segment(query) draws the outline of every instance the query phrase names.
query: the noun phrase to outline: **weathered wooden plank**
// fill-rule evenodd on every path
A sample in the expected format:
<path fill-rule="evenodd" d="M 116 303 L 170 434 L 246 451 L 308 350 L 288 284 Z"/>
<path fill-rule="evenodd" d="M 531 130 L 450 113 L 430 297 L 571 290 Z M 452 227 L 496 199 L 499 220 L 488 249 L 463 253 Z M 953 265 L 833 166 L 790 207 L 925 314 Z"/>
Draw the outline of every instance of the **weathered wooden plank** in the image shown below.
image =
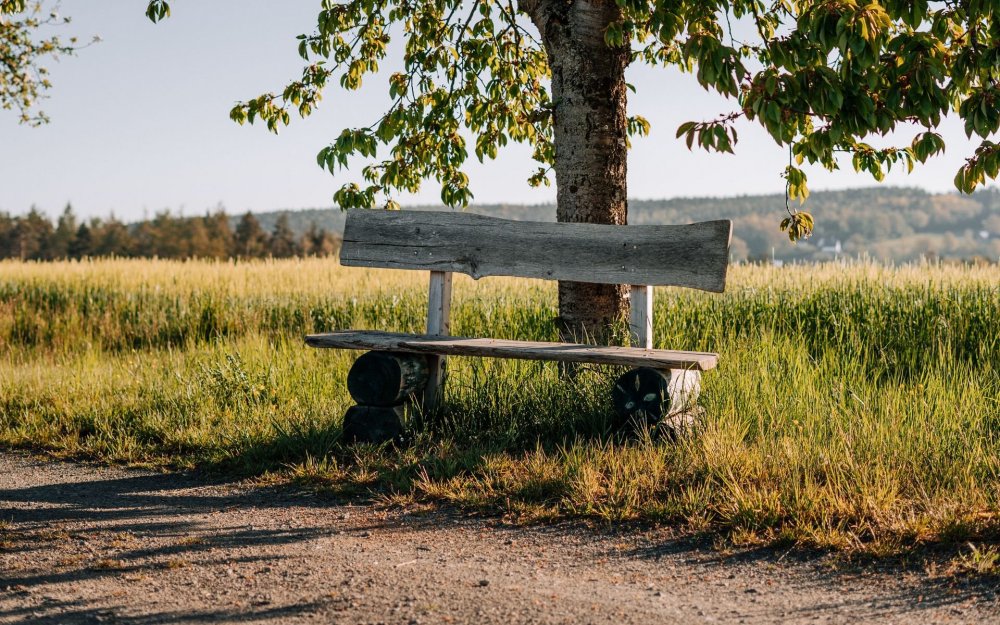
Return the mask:
<path fill-rule="evenodd" d="M 355 209 L 348 213 L 340 259 L 343 265 L 455 272 L 465 273 L 475 278 L 498 275 L 611 284 L 669 285 L 719 292 L 724 291 L 732 224 L 728 219 L 687 225 L 614 226 L 593 224 L 528 222 L 507 220 L 460 212 L 426 211 L 388 211 Z"/>
<path fill-rule="evenodd" d="M 446 336 L 450 334 L 450 311 L 453 273 L 449 272 L 432 271 L 430 276 L 428 300 L 427 334 L 433 336 Z M 447 362 L 443 355 L 437 354 L 431 354 L 428 360 L 429 374 L 424 392 L 423 403 L 425 411 L 434 410 L 442 401 L 447 372 Z"/>
<path fill-rule="evenodd" d="M 666 412 L 667 416 L 689 411 L 694 408 L 701 391 L 701 373 L 697 370 L 683 370 L 673 369 L 668 372 L 668 385 L 667 389 L 669 400 L 669 407 Z"/>
<path fill-rule="evenodd" d="M 452 280 L 452 273 L 432 271 L 430 277 L 428 303 L 427 334 L 444 336 L 450 334 L 450 315 Z"/>
<path fill-rule="evenodd" d="M 632 285 L 630 289 L 630 331 L 632 346 L 651 350 L 653 346 L 653 332 L 652 328 L 653 314 L 653 287 Z"/>
<path fill-rule="evenodd" d="M 446 355 L 491 357 L 617 365 L 663 369 L 691 369 L 704 371 L 716 367 L 718 354 L 711 353 L 665 350 L 652 350 L 630 347 L 581 345 L 569 343 L 521 341 L 480 338 L 446 337 L 362 330 L 350 330 L 331 333 L 306 336 L 306 343 L 312 347 L 393 351 Z"/>

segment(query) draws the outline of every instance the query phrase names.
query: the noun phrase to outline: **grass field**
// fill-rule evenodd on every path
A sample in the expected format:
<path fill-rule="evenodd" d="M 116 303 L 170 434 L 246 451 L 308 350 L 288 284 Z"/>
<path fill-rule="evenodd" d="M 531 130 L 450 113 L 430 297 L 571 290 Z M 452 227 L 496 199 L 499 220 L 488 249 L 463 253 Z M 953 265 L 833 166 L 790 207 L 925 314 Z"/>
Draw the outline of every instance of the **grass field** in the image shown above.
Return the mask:
<path fill-rule="evenodd" d="M 612 369 L 588 369 L 572 381 L 561 380 L 553 364 L 452 358 L 445 414 L 415 429 L 413 443 L 404 449 L 344 448 L 338 443 L 342 414 L 349 404 L 344 378 L 356 353 L 309 350 L 300 341 L 304 333 L 350 327 L 419 331 L 425 319 L 425 274 L 345 269 L 328 260 L 233 263 L 110 260 L 46 264 L 0 263 L 0 446 L 39 448 L 111 462 L 178 467 L 301 480 L 345 493 L 372 492 L 388 501 L 445 501 L 529 519 L 569 516 L 657 521 L 742 542 L 781 541 L 883 553 L 931 542 L 996 541 L 1000 535 L 1000 268 L 838 266 L 733 267 L 726 295 L 659 289 L 655 323 L 656 347 L 718 351 L 722 364 L 704 377 L 705 426 L 698 436 L 675 444 L 653 440 L 621 441 L 608 436 Z M 531 281 L 457 279 L 453 329 L 455 334 L 554 339 L 555 285 Z"/>

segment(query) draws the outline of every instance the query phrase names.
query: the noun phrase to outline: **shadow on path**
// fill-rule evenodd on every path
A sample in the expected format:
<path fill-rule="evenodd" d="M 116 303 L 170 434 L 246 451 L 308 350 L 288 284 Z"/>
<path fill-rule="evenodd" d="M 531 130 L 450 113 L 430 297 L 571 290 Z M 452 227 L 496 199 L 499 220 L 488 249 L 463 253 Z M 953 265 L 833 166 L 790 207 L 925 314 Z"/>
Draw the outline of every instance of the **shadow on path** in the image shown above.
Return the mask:
<path fill-rule="evenodd" d="M 121 616 L 127 605 L 96 608 L 84 597 L 46 597 L 46 589 L 100 581 L 110 582 L 168 571 L 176 565 L 202 570 L 249 566 L 279 565 L 291 552 L 300 568 L 303 556 L 289 548 L 338 535 L 365 537 L 377 533 L 376 545 L 406 534 L 411 548 L 422 532 L 435 532 L 430 540 L 462 540 L 470 531 L 497 533 L 497 546 L 529 540 L 543 551 L 571 553 L 563 557 L 607 569 L 604 573 L 637 569 L 652 579 L 668 563 L 702 578 L 724 580 L 730 591 L 746 593 L 744 614 L 748 622 L 767 617 L 774 607 L 755 599 L 773 592 L 813 593 L 818 600 L 788 607 L 787 617 L 801 620 L 846 610 L 873 619 L 910 614 L 947 610 L 973 600 L 996 602 L 999 588 L 997 578 L 931 577 L 918 565 L 882 562 L 851 564 L 825 553 L 749 548 L 724 557 L 699 541 L 663 537 L 665 533 L 633 525 L 595 527 L 577 522 L 531 527 L 509 526 L 443 509 L 415 515 L 399 511 L 388 514 L 284 487 L 258 487 L 206 480 L 190 474 L 152 474 L 34 460 L 14 455 L 14 465 L 31 469 L 32 477 L 0 476 L 0 558 L 21 558 L 23 567 L 0 569 L 0 622 L 75 623 L 126 622 L 139 624 L 166 623 L 283 621 L 333 609 L 329 597 L 301 597 L 292 605 L 272 605 L 266 599 L 237 608 L 216 606 L 179 610 L 174 606 L 141 616 Z M 52 551 L 74 554 L 68 563 L 48 562 Z M 4 593 L 25 600 L 4 602 Z M 4 469 L 4 454 L 0 453 L 0 474 Z M 772 589 L 771 577 L 782 582 Z"/>

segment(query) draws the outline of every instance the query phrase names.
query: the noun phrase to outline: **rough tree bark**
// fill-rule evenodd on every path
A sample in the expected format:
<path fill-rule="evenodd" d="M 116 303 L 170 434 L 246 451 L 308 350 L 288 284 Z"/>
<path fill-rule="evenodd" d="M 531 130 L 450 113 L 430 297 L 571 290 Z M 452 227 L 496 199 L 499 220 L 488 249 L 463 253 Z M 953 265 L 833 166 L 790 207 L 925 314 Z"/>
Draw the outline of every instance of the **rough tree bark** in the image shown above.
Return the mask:
<path fill-rule="evenodd" d="M 610 48 L 604 40 L 606 28 L 620 19 L 620 11 L 614 0 L 521 0 L 520 8 L 529 16 L 538 29 L 547 54 L 552 74 L 553 117 L 558 221 L 624 225 L 627 219 L 626 173 L 627 91 L 624 73 L 629 60 L 629 47 Z M 628 317 L 628 287 L 624 285 L 605 285 L 571 282 L 559 282 L 559 322 L 562 339 L 607 342 L 613 337 L 608 331 L 613 324 Z"/>

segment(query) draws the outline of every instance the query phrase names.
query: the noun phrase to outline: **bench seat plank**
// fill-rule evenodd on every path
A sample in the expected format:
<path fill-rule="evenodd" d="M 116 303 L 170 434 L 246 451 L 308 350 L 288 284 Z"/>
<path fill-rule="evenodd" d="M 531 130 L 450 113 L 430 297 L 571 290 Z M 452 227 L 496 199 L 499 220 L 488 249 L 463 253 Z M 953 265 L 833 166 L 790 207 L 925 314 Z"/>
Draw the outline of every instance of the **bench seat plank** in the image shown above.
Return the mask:
<path fill-rule="evenodd" d="M 306 336 L 306 343 L 312 347 L 409 352 L 441 355 L 474 356 L 587 363 L 663 369 L 691 369 L 703 371 L 714 368 L 717 363 L 717 354 L 700 352 L 647 349 L 628 347 L 584 345 L 568 343 L 542 342 L 426 335 L 388 332 L 347 330 Z"/>

